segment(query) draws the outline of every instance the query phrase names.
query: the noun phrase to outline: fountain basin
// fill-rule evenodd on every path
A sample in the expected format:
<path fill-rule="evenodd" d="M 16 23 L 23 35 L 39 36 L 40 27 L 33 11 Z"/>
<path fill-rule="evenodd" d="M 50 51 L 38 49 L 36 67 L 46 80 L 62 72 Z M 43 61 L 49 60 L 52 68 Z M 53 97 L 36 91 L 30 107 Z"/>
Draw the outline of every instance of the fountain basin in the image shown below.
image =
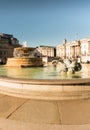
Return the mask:
<path fill-rule="evenodd" d="M 48 100 L 61 100 L 78 99 L 83 99 L 90 98 L 90 80 L 89 78 L 77 79 L 67 79 L 53 80 L 41 79 L 43 80 L 35 79 L 37 80 L 33 79 L 28 80 L 26 79 L 17 79 L 6 77 L 0 77 L 0 93 L 12 96 L 24 98 L 31 99 Z"/>
<path fill-rule="evenodd" d="M 16 67 L 38 67 L 43 66 L 42 59 L 43 58 L 37 57 L 39 58 L 35 57 L 18 57 L 20 58 L 16 57 L 18 58 L 8 58 L 6 66 L 7 66 L 11 67 L 9 66 Z"/>

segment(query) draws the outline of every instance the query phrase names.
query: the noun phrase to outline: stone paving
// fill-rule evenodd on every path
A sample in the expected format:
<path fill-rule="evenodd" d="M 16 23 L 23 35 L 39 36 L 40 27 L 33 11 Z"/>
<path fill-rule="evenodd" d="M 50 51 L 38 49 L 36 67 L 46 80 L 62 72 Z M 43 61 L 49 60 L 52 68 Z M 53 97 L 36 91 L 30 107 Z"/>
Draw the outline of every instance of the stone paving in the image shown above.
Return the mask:
<path fill-rule="evenodd" d="M 90 99 L 84 100 L 85 99 L 79 100 L 75 100 L 57 101 L 53 101 L 35 100 L 22 99 L 20 98 L 12 97 L 4 95 L 0 95 L 0 130 L 22 130 L 90 130 Z"/>

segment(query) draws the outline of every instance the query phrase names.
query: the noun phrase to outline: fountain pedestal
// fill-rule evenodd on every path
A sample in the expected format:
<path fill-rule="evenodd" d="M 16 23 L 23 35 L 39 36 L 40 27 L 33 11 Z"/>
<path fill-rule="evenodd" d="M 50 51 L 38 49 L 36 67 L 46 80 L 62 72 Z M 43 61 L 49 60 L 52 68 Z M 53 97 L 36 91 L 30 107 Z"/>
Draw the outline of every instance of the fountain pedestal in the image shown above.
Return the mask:
<path fill-rule="evenodd" d="M 28 58 L 24 57 L 26 58 L 22 57 L 24 58 L 8 58 L 6 66 L 20 67 L 36 67 L 43 66 L 42 61 L 42 59 L 40 58 L 36 59 L 38 58 L 32 58 L 26 57 Z"/>

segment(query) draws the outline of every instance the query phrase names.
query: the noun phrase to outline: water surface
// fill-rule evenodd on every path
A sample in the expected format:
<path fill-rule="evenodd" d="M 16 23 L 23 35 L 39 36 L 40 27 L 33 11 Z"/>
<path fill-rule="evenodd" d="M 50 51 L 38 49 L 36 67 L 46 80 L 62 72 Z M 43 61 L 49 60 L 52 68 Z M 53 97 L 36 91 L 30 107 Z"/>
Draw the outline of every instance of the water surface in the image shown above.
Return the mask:
<path fill-rule="evenodd" d="M 31 79 L 62 79 L 77 78 L 89 78 L 90 76 L 90 69 L 88 67 L 84 66 L 83 66 L 81 71 L 80 72 L 76 72 L 75 74 L 70 75 L 64 74 L 66 75 L 61 75 L 59 71 L 59 67 L 58 69 L 57 66 L 50 65 L 52 66 L 42 67 L 32 67 L 28 68 L 12 67 L 8 67 L 0 66 L 0 76 L 6 76 L 14 78 L 18 78 Z"/>

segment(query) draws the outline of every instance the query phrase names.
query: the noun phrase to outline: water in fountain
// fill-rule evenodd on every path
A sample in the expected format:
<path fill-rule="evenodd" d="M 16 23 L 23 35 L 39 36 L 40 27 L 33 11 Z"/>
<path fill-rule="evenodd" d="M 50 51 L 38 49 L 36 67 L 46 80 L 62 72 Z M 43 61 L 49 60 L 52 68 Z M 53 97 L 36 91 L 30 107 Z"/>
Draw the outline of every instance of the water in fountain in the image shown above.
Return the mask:
<path fill-rule="evenodd" d="M 84 63 L 84 65 L 82 65 L 82 67 L 81 71 L 77 71 L 76 73 L 72 74 L 66 74 L 68 73 L 62 74 L 60 72 L 60 65 L 55 65 L 57 66 L 53 65 L 50 65 L 46 67 L 31 67 L 27 68 L 15 67 L 8 67 L 0 66 L 0 76 L 6 76 L 16 78 L 32 79 L 64 79 L 79 78 L 88 78 L 90 74 L 90 67 L 87 67 Z M 89 66 L 89 64 L 87 65 Z"/>

